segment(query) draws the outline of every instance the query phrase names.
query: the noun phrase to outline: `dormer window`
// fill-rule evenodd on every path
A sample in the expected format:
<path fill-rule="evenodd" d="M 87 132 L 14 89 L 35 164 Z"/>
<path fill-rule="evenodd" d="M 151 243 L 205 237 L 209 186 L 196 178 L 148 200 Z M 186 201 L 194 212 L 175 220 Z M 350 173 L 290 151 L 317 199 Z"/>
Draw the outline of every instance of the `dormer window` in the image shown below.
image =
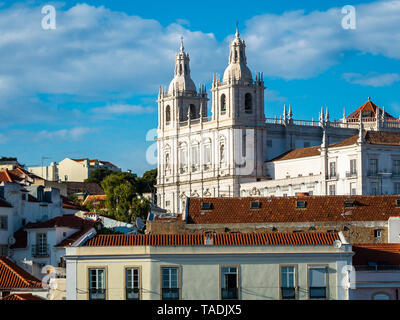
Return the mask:
<path fill-rule="evenodd" d="M 396 207 L 400 207 L 400 199 L 397 199 L 396 202 Z"/>
<path fill-rule="evenodd" d="M 261 207 L 261 203 L 258 201 L 251 201 L 250 205 L 250 209 L 260 209 Z"/>
<path fill-rule="evenodd" d="M 296 208 L 300 208 L 302 209 L 306 208 L 306 201 L 296 201 Z"/>
<path fill-rule="evenodd" d="M 206 202 L 202 202 L 201 206 L 201 210 L 211 210 L 212 208 L 212 203 Z"/>
<path fill-rule="evenodd" d="M 354 200 L 345 200 L 344 205 L 345 208 L 349 208 L 357 206 L 356 205 L 356 201 Z"/>

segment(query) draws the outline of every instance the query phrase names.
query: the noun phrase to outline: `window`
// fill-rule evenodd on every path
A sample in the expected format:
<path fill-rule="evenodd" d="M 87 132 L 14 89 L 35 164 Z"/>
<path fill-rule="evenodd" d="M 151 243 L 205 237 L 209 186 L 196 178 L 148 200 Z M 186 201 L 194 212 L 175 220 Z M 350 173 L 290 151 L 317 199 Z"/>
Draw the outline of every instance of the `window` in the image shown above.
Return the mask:
<path fill-rule="evenodd" d="M 221 114 L 225 114 L 226 110 L 226 98 L 225 94 L 222 94 L 221 97 Z"/>
<path fill-rule="evenodd" d="M 390 296 L 388 294 L 384 293 L 377 293 L 379 294 L 374 294 L 372 298 L 374 300 L 390 300 Z"/>
<path fill-rule="evenodd" d="M 24 193 L 22 193 L 21 196 L 22 201 L 25 201 L 26 199 L 26 194 Z"/>
<path fill-rule="evenodd" d="M 257 209 L 261 208 L 261 203 L 258 201 L 251 201 L 250 208 L 251 209 Z"/>
<path fill-rule="evenodd" d="M 356 201 L 354 200 L 345 200 L 344 203 L 344 207 L 347 208 L 355 207 L 356 205 Z"/>
<path fill-rule="evenodd" d="M 400 160 L 393 160 L 393 175 L 398 176 L 400 175 Z"/>
<path fill-rule="evenodd" d="M 89 269 L 89 299 L 92 300 L 105 300 L 105 269 L 95 268 L 97 269 Z"/>
<path fill-rule="evenodd" d="M 161 273 L 162 271 L 162 299 L 165 300 L 178 300 L 179 298 L 178 274 L 178 268 L 176 267 L 163 267 Z"/>
<path fill-rule="evenodd" d="M 129 300 L 139 300 L 140 296 L 139 285 L 139 268 L 127 268 L 125 269 L 126 273 L 126 299 Z"/>
<path fill-rule="evenodd" d="M 187 152 L 186 147 L 181 147 L 179 150 L 179 166 L 181 170 L 185 169 L 187 165 Z"/>
<path fill-rule="evenodd" d="M 357 162 L 356 164 L 357 160 L 356 159 L 352 159 L 351 161 L 350 159 L 350 176 L 353 176 L 357 174 Z"/>
<path fill-rule="evenodd" d="M 313 267 L 309 267 L 309 298 L 312 299 L 326 299 L 327 297 L 326 287 L 327 279 L 327 267 L 325 266 L 317 266 Z"/>
<path fill-rule="evenodd" d="M 189 109 L 190 119 L 195 119 L 196 117 L 196 109 L 195 105 L 191 104 L 190 103 Z"/>
<path fill-rule="evenodd" d="M 196 144 L 194 145 L 192 145 L 192 166 L 197 167 L 199 163 L 198 154 L 198 145 Z"/>
<path fill-rule="evenodd" d="M 378 186 L 376 182 L 372 182 L 371 185 L 371 194 L 373 195 L 377 195 L 378 193 Z"/>
<path fill-rule="evenodd" d="M 329 165 L 329 176 L 330 178 L 335 177 L 336 177 L 336 162 L 330 162 Z"/>
<path fill-rule="evenodd" d="M 355 195 L 357 194 L 356 183 L 350 183 L 350 193 L 351 195 Z"/>
<path fill-rule="evenodd" d="M 282 266 L 281 269 L 281 299 L 295 299 L 296 297 L 295 276 L 295 267 L 293 266 Z"/>
<path fill-rule="evenodd" d="M 68 181 L 68 175 L 65 175 L 64 178 L 65 181 Z"/>
<path fill-rule="evenodd" d="M 8 256 L 8 247 L 5 245 L 0 245 L 0 256 Z"/>
<path fill-rule="evenodd" d="M 167 105 L 165 114 L 166 124 L 168 125 L 170 123 L 171 119 L 171 110 L 169 105 Z"/>
<path fill-rule="evenodd" d="M 369 175 L 373 176 L 377 175 L 378 169 L 378 160 L 376 159 L 369 159 L 369 167 L 368 171 Z"/>
<path fill-rule="evenodd" d="M 336 195 L 336 185 L 329 185 L 329 195 Z"/>
<path fill-rule="evenodd" d="M 221 267 L 221 299 L 223 300 L 234 299 L 238 299 L 238 294 L 237 267 Z"/>
<path fill-rule="evenodd" d="M 165 203 L 168 208 L 170 205 L 170 201 L 166 201 Z"/>
<path fill-rule="evenodd" d="M 377 238 L 381 238 L 382 236 L 382 230 L 380 229 L 375 229 L 374 232 L 374 237 Z"/>
<path fill-rule="evenodd" d="M 400 194 L 400 183 L 396 182 L 395 184 L 394 182 L 394 194 Z"/>
<path fill-rule="evenodd" d="M 0 230 L 8 230 L 8 216 L 0 216 Z"/>
<path fill-rule="evenodd" d="M 272 140 L 267 140 L 267 145 L 268 147 L 272 147 Z"/>
<path fill-rule="evenodd" d="M 296 201 L 296 208 L 306 208 L 306 201 Z"/>
<path fill-rule="evenodd" d="M 252 95 L 250 93 L 246 93 L 245 96 L 245 113 L 252 113 Z"/>
<path fill-rule="evenodd" d="M 211 162 L 211 146 L 209 143 L 204 145 L 204 163 L 206 164 L 210 164 Z"/>
<path fill-rule="evenodd" d="M 36 245 L 33 245 L 32 248 L 32 255 L 36 257 L 41 256 L 47 256 L 48 254 L 47 234 L 45 233 L 37 233 L 36 236 Z"/>
<path fill-rule="evenodd" d="M 304 141 L 304 148 L 306 148 L 310 147 L 310 142 L 308 141 Z"/>
<path fill-rule="evenodd" d="M 202 202 L 201 206 L 201 210 L 211 210 L 212 208 L 212 203 L 206 202 Z"/>

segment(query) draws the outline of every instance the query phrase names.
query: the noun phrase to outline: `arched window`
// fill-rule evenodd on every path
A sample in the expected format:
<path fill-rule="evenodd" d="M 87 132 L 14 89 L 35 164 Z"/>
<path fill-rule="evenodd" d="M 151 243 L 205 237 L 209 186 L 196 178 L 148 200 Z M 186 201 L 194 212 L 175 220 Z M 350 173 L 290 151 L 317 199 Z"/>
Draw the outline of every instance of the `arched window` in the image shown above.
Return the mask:
<path fill-rule="evenodd" d="M 165 113 L 166 121 L 167 126 L 169 124 L 171 119 L 171 114 L 170 107 L 171 106 L 167 105 Z"/>
<path fill-rule="evenodd" d="M 390 296 L 388 294 L 381 292 L 379 293 L 377 293 L 373 295 L 372 299 L 375 300 L 390 300 Z"/>
<path fill-rule="evenodd" d="M 189 108 L 190 116 L 191 119 L 195 119 L 196 117 L 196 109 L 195 105 L 191 104 L 190 104 Z"/>
<path fill-rule="evenodd" d="M 226 98 L 225 94 L 222 94 L 221 97 L 221 114 L 225 114 L 226 110 Z"/>
<path fill-rule="evenodd" d="M 252 113 L 252 95 L 250 93 L 246 93 L 245 98 L 245 112 L 248 113 Z"/>
<path fill-rule="evenodd" d="M 225 145 L 222 143 L 221 142 L 220 149 L 220 161 L 221 163 L 225 163 Z"/>

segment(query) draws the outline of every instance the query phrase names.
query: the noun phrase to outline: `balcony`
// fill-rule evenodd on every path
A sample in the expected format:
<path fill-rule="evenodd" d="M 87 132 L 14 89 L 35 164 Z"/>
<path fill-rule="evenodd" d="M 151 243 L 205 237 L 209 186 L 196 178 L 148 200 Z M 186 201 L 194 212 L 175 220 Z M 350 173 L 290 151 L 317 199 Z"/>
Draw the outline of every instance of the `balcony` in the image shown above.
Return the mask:
<path fill-rule="evenodd" d="M 49 257 L 49 245 L 45 244 L 47 245 L 32 245 L 32 257 Z"/>
<path fill-rule="evenodd" d="M 349 171 L 347 172 L 346 173 L 346 178 L 356 178 L 357 176 L 357 172 L 355 171 Z"/>
<path fill-rule="evenodd" d="M 90 290 L 89 288 L 89 299 L 92 300 L 105 300 L 106 292 L 106 290 L 104 289 L 95 289 L 91 288 Z"/>
<path fill-rule="evenodd" d="M 327 178 L 325 179 L 330 180 L 337 180 L 338 178 L 338 174 L 336 173 L 331 173 L 325 177 Z"/>
<path fill-rule="evenodd" d="M 290 299 L 295 299 L 296 297 L 296 288 L 294 287 L 281 287 L 281 299 L 285 299 L 283 300 Z"/>
<path fill-rule="evenodd" d="M 179 300 L 179 288 L 162 288 L 162 300 Z"/>
<path fill-rule="evenodd" d="M 129 300 L 139 300 L 139 288 L 126 288 L 126 299 Z"/>
<path fill-rule="evenodd" d="M 309 290 L 309 298 L 312 299 L 326 299 L 326 287 L 310 287 Z"/>
<path fill-rule="evenodd" d="M 238 298 L 238 289 L 236 288 L 222 288 L 221 291 L 221 296 L 222 300 L 237 300 Z"/>

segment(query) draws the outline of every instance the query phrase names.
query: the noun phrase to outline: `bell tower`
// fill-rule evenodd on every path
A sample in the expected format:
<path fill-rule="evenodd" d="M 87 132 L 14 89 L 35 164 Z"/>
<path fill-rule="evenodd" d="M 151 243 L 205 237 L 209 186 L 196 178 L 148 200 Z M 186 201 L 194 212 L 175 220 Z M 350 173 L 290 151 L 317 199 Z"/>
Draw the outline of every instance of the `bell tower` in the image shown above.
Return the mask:
<path fill-rule="evenodd" d="M 235 37 L 230 44 L 229 63 L 225 71 L 221 82 L 220 74 L 214 75 L 212 84 L 213 102 L 212 108 L 213 120 L 223 121 L 227 120 L 233 124 L 242 124 L 244 125 L 248 123 L 257 124 L 265 123 L 264 102 L 264 82 L 262 73 L 257 73 L 254 81 L 251 72 L 247 65 L 247 61 L 245 49 L 246 48 L 245 41 L 241 39 L 237 24 Z"/>

